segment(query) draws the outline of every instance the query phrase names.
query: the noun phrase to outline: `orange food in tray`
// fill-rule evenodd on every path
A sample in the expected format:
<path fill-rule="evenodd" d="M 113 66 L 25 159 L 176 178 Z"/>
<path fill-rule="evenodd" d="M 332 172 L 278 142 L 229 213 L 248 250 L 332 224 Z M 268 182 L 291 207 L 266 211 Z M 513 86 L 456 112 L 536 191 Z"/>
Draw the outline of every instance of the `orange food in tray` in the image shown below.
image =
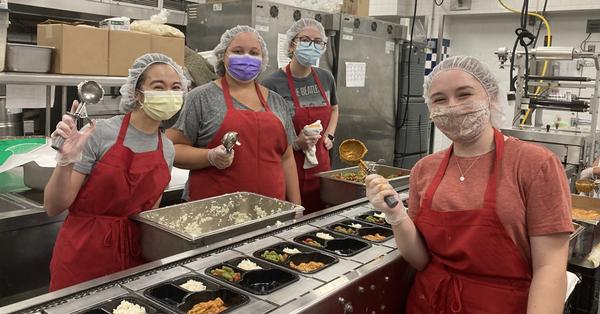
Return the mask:
<path fill-rule="evenodd" d="M 572 217 L 573 219 L 586 220 L 599 220 L 600 218 L 600 211 L 588 209 L 577 208 L 573 207 L 572 210 Z"/>

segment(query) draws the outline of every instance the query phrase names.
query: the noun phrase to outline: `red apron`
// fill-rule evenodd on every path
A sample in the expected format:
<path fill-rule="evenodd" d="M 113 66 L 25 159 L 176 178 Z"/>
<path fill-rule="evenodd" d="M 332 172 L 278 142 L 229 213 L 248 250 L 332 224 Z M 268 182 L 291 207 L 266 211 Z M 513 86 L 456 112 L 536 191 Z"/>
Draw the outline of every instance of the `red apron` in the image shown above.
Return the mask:
<path fill-rule="evenodd" d="M 286 132 L 282 123 L 276 115 L 272 113 L 257 84 L 255 83 L 256 91 L 265 111 L 239 110 L 234 108 L 227 81 L 223 76 L 221 83 L 227 109 L 224 119 L 219 129 L 206 148 L 213 148 L 221 145 L 222 136 L 230 131 L 238 131 L 238 139 L 242 146 L 235 147 L 235 156 L 232 164 L 228 168 L 221 170 L 211 167 L 191 171 L 189 182 L 189 197 L 190 201 L 241 191 L 254 193 L 283 200 L 286 200 L 286 186 L 282 158 L 288 146 Z"/>
<path fill-rule="evenodd" d="M 305 155 L 301 150 L 293 152 L 295 157 L 301 195 L 302 204 L 305 209 L 304 214 L 308 214 L 326 208 L 320 197 L 320 178 L 314 175 L 331 169 L 329 153 L 323 143 L 323 137 L 316 144 L 316 156 L 319 163 L 316 167 L 309 169 L 303 169 Z M 286 67 L 286 72 L 288 85 L 293 101 L 295 109 L 295 114 L 293 118 L 293 122 L 296 134 L 299 134 L 305 126 L 320 120 L 324 131 L 328 127 L 332 112 L 332 108 L 322 84 L 315 71 L 311 66 L 311 73 L 326 104 L 325 106 L 315 107 L 301 107 L 298 96 L 296 92 L 295 84 L 288 64 Z"/>
<path fill-rule="evenodd" d="M 503 134 L 494 129 L 496 150 L 494 167 L 486 188 L 483 208 L 457 211 L 440 211 L 432 210 L 433 197 L 446 171 L 453 148 L 449 148 L 439 168 L 422 201 L 420 211 L 415 220 L 415 224 L 422 235 L 431 254 L 431 260 L 424 271 L 418 272 L 408 298 L 407 313 L 495 313 L 502 314 L 526 313 L 529 288 L 532 274 L 529 264 L 505 230 L 496 213 L 496 187 L 504 146 Z"/>
<path fill-rule="evenodd" d="M 140 252 L 139 226 L 127 217 L 152 208 L 170 181 L 170 172 L 164 158 L 161 134 L 158 131 L 158 146 L 156 150 L 142 153 L 135 153 L 123 144 L 130 120 L 130 113 L 123 118 L 116 142 L 95 165 L 70 208 L 69 213 L 57 237 L 50 266 L 51 276 L 50 291 L 57 290 L 95 278 L 126 269 L 143 263 Z"/>

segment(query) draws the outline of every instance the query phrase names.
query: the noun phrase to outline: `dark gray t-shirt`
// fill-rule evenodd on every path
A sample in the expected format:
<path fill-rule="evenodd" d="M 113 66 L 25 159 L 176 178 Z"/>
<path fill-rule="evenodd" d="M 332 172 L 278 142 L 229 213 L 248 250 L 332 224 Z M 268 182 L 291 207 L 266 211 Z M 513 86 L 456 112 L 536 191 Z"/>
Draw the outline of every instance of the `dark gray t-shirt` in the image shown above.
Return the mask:
<path fill-rule="evenodd" d="M 119 115 L 106 119 L 101 119 L 96 121 L 96 129 L 89 138 L 84 147 L 82 160 L 74 165 L 74 170 L 86 175 L 90 174 L 96 162 L 100 160 L 104 155 L 116 142 L 124 115 Z M 137 129 L 130 123 L 127 130 L 123 144 L 134 152 L 138 153 L 152 151 L 157 149 L 158 141 L 157 133 L 147 134 Z M 170 171 L 172 167 L 175 153 L 172 141 L 167 138 L 163 132 L 161 134 L 163 145 L 163 154 Z"/>
<path fill-rule="evenodd" d="M 325 106 L 326 104 L 314 79 L 312 73 L 304 78 L 294 78 L 295 87 L 301 107 L 316 107 Z M 286 74 L 283 69 L 279 69 L 263 80 L 261 84 L 279 94 L 287 101 L 289 106 L 294 109 L 293 100 L 288 86 Z M 317 75 L 322 84 L 329 101 L 331 105 L 337 105 L 337 100 L 335 82 L 333 75 L 327 70 L 314 67 Z"/>
<path fill-rule="evenodd" d="M 210 143 L 220 127 L 225 117 L 227 110 L 222 90 L 215 82 L 210 82 L 194 89 L 186 95 L 185 103 L 179 118 L 173 127 L 182 131 L 185 136 L 192 142 L 195 147 L 206 147 Z M 292 118 L 292 112 L 282 97 L 274 92 L 270 91 L 267 100 L 271 110 L 281 121 L 285 129 L 288 142 L 290 146 L 296 136 L 291 118 Z M 238 110 L 251 110 L 234 98 L 233 101 L 234 107 Z"/>

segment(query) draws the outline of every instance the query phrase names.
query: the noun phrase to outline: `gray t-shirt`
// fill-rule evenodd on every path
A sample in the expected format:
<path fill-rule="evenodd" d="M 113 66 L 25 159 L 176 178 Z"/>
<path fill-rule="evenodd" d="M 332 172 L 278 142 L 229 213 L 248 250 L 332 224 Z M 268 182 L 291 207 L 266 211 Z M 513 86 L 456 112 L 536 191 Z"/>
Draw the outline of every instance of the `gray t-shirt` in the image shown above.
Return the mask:
<path fill-rule="evenodd" d="M 301 78 L 294 78 L 294 83 L 301 107 L 318 107 L 325 106 L 326 104 L 314 79 L 311 73 L 307 77 Z M 294 110 L 293 100 L 288 85 L 286 74 L 283 69 L 279 69 L 263 80 L 262 84 L 266 87 L 274 91 L 283 97 L 287 101 L 289 106 Z M 338 104 L 337 98 L 335 81 L 333 75 L 327 70 L 314 67 L 316 73 L 322 84 L 329 101 L 332 106 Z"/>
<path fill-rule="evenodd" d="M 197 87 L 187 94 L 184 106 L 182 110 L 179 118 L 173 127 L 182 131 L 185 136 L 192 142 L 195 147 L 206 147 L 212 140 L 215 135 L 218 131 L 225 117 L 227 110 L 222 89 L 213 82 Z M 292 121 L 292 112 L 284 99 L 279 95 L 273 91 L 269 91 L 267 101 L 271 110 L 281 121 L 286 131 L 287 140 L 290 145 L 296 137 Z M 248 107 L 239 102 L 234 97 L 233 101 L 234 107 L 238 110 L 250 110 Z"/>
<path fill-rule="evenodd" d="M 96 128 L 86 143 L 83 150 L 83 159 L 74 165 L 74 170 L 84 174 L 90 174 L 96 162 L 100 160 L 104 155 L 116 142 L 124 115 L 119 115 L 106 119 L 96 120 Z M 137 153 L 152 151 L 157 149 L 158 141 L 157 133 L 151 134 L 144 133 L 137 129 L 130 123 L 125 136 L 124 145 Z M 174 158 L 174 147 L 172 141 L 167 138 L 163 132 L 161 134 L 163 145 L 163 154 L 170 171 L 171 170 Z"/>

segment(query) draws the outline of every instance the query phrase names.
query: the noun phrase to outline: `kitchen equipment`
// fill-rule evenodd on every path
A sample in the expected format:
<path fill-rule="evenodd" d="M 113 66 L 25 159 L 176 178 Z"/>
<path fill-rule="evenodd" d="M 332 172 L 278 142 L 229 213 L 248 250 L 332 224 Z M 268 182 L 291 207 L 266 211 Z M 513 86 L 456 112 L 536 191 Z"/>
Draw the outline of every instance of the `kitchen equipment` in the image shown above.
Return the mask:
<path fill-rule="evenodd" d="M 340 155 L 340 159 L 347 164 L 354 165 L 358 164 L 360 171 L 367 174 L 377 174 L 373 166 L 374 165 L 368 165 L 361 159 L 367 154 L 368 150 L 366 146 L 359 140 L 353 139 L 349 139 L 342 142 L 339 147 Z M 384 197 L 385 202 L 389 208 L 394 208 L 398 203 L 395 197 L 391 195 Z"/>
<path fill-rule="evenodd" d="M 223 144 L 225 148 L 227 153 L 230 154 L 232 151 L 234 146 L 237 145 L 241 145 L 238 141 L 238 133 L 233 131 L 232 131 L 225 133 L 222 139 L 222 144 Z"/>
<path fill-rule="evenodd" d="M 241 234 L 260 229 L 273 225 L 278 221 L 284 221 L 291 220 L 302 214 L 304 208 L 295 204 L 247 192 L 239 192 L 161 208 L 143 212 L 131 218 L 141 222 L 142 254 L 147 260 L 154 260 L 206 245 L 218 242 Z"/>
<path fill-rule="evenodd" d="M 86 106 L 88 104 L 96 104 L 102 101 L 104 94 L 104 90 L 98 82 L 94 81 L 89 81 L 85 80 L 87 81 L 82 82 L 77 86 L 78 90 L 78 94 L 81 101 L 82 101 L 77 109 L 74 113 L 67 113 L 72 116 L 76 122 L 80 119 L 87 119 L 88 117 Z M 65 139 L 57 136 L 58 137 L 53 138 L 52 148 L 59 150 L 64 143 Z"/>
<path fill-rule="evenodd" d="M 51 68 L 51 63 L 52 53 L 54 49 L 53 47 L 42 46 L 22 44 L 8 43 L 6 47 L 6 71 L 22 72 L 48 73 Z"/>
<path fill-rule="evenodd" d="M 327 171 L 316 174 L 320 179 L 320 193 L 322 201 L 328 204 L 333 205 L 340 204 L 361 198 L 366 196 L 366 187 L 364 183 L 347 180 L 342 177 L 343 174 L 354 173 L 359 173 L 359 167 L 350 167 L 341 169 Z M 395 188 L 407 185 L 410 174 L 410 170 L 379 164 L 374 164 L 374 171 L 381 176 L 388 178 L 388 182 Z M 393 179 L 389 177 L 394 176 Z"/>
<path fill-rule="evenodd" d="M 575 183 L 575 187 L 577 191 L 583 193 L 587 196 L 593 197 L 594 192 L 597 192 L 600 185 L 600 180 L 597 180 L 585 179 L 583 180 L 577 180 Z"/>
<path fill-rule="evenodd" d="M 570 234 L 569 239 L 569 243 L 568 256 L 569 258 L 574 257 L 586 257 L 582 254 L 588 255 L 581 252 L 585 252 L 586 250 L 582 235 L 585 230 L 584 226 L 578 223 L 573 222 L 574 232 Z"/>
<path fill-rule="evenodd" d="M 577 217 L 573 217 L 573 220 L 578 224 L 584 227 L 583 231 L 579 236 L 575 249 L 574 256 L 579 257 L 584 257 L 588 255 L 596 244 L 600 243 L 600 228 L 598 225 L 600 218 L 595 220 L 587 219 L 581 219 Z M 571 196 L 572 202 L 572 207 L 587 210 L 597 211 L 600 217 L 600 199 L 572 194 Z"/>

